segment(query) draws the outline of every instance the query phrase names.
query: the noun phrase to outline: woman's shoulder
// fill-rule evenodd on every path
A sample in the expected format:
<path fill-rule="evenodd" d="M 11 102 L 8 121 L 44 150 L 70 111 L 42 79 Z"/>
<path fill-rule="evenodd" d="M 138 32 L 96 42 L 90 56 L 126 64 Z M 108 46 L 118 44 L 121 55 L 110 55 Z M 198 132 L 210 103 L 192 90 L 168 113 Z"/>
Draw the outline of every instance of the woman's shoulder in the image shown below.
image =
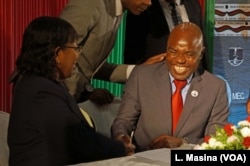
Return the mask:
<path fill-rule="evenodd" d="M 16 91 L 24 91 L 27 93 L 38 93 L 45 92 L 58 93 L 62 93 L 60 92 L 64 89 L 60 84 L 60 83 L 49 79 L 41 76 L 33 75 L 24 75 L 22 78 L 15 86 Z"/>

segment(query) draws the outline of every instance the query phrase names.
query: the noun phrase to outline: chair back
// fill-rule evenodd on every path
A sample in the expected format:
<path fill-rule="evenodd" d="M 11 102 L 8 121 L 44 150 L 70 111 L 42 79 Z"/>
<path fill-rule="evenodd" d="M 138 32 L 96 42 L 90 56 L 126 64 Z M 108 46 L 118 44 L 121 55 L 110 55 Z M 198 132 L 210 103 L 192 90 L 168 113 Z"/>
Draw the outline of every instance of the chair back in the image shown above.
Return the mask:
<path fill-rule="evenodd" d="M 9 152 L 9 148 L 7 142 L 7 135 L 9 120 L 9 113 L 8 113 L 1 111 L 0 112 L 0 166 L 8 166 Z"/>
<path fill-rule="evenodd" d="M 89 100 L 86 101 L 82 103 L 79 103 L 78 106 L 86 112 L 93 121 L 96 132 L 100 133 L 105 136 L 111 138 L 111 127 L 113 123 L 113 122 L 117 115 L 119 111 L 119 107 L 122 99 L 115 97 L 113 102 L 112 103 L 101 106 L 98 106 L 94 103 Z"/>

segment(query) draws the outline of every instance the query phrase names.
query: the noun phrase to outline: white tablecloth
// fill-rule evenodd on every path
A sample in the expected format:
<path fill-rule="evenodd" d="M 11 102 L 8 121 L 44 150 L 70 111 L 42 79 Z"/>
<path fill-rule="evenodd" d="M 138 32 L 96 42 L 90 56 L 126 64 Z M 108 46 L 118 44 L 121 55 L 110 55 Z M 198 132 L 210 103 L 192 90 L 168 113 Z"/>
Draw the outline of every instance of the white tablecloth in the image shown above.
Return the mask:
<path fill-rule="evenodd" d="M 73 165 L 76 166 L 170 166 L 171 164 L 171 149 L 163 148 L 164 149 L 160 149 L 145 151 L 146 152 L 135 153 L 134 155 L 130 156 L 123 157 L 110 159 L 106 160 L 97 161 L 93 162 L 84 163 Z M 185 144 L 179 148 L 176 149 L 190 149 L 194 146 Z"/>
<path fill-rule="evenodd" d="M 133 156 L 128 156 L 126 157 L 116 158 L 100 161 L 85 163 L 83 163 L 75 165 L 73 166 L 170 166 L 170 163 L 167 163 L 156 161 L 151 160 L 144 158 Z"/>

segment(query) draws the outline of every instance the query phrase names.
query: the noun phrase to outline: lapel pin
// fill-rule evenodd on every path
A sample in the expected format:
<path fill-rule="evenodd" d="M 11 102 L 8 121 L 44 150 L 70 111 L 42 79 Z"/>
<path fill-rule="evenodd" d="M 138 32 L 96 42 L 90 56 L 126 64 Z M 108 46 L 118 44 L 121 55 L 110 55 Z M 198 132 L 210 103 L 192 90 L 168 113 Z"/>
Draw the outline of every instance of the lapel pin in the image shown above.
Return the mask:
<path fill-rule="evenodd" d="M 194 89 L 191 93 L 191 96 L 196 97 L 198 96 L 198 92 L 195 90 Z"/>

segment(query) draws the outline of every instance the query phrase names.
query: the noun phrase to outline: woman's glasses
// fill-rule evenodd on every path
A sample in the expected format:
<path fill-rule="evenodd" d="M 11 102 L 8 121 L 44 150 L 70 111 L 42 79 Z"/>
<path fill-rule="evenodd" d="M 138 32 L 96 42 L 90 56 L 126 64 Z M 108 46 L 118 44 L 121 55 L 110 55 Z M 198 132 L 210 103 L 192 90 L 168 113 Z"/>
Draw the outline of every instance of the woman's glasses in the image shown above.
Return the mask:
<path fill-rule="evenodd" d="M 62 48 L 73 48 L 76 52 L 81 53 L 83 49 L 83 47 L 81 46 L 62 46 Z"/>

